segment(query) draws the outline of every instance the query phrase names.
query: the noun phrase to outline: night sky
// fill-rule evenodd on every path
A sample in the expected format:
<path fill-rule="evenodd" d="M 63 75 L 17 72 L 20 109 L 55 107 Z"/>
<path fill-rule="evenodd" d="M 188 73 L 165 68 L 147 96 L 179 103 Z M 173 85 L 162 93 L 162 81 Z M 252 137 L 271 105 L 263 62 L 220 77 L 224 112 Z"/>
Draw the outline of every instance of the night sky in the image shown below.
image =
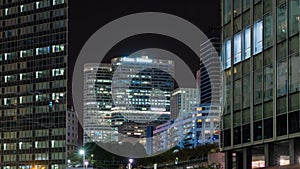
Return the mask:
<path fill-rule="evenodd" d="M 69 7 L 69 67 L 71 70 L 82 47 L 92 34 L 106 24 L 118 18 L 123 16 L 140 12 L 160 12 L 172 14 L 185 19 L 189 21 L 200 28 L 207 36 L 211 36 L 212 29 L 220 28 L 220 0 L 83 0 L 69 0 Z M 104 62 L 110 62 L 110 59 L 117 56 L 125 56 L 130 54 L 133 52 L 146 48 L 161 48 L 172 52 L 181 58 L 187 63 L 193 72 L 199 69 L 199 59 L 189 48 L 180 42 L 172 38 L 160 35 L 148 34 L 130 37 L 124 40 L 114 46 L 107 54 L 104 59 Z M 72 80 L 72 71 L 69 71 L 69 79 Z"/>

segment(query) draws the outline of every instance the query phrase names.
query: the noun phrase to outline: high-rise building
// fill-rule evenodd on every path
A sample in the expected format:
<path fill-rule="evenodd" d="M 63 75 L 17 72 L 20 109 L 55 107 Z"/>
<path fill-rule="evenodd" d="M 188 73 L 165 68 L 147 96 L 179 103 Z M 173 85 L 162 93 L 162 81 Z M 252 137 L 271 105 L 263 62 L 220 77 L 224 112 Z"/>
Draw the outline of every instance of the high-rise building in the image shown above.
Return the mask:
<path fill-rule="evenodd" d="M 171 119 L 175 119 L 178 117 L 183 116 L 183 114 L 188 113 L 195 111 L 195 107 L 200 104 L 200 94 L 199 89 L 195 88 L 177 88 L 171 92 Z"/>
<path fill-rule="evenodd" d="M 83 108 L 84 112 L 83 115 L 84 143 L 93 142 L 106 142 L 115 141 L 117 136 L 117 129 L 111 128 L 111 109 L 113 104 L 112 100 L 111 91 L 112 66 L 109 64 L 89 63 L 84 65 L 84 103 Z"/>
<path fill-rule="evenodd" d="M 67 77 L 68 37 L 68 5 L 67 0 L 29 0 L 25 1 L 9 0 L 2 0 L 0 3 L 0 71 L 0 86 L 1 90 L 0 99 L 0 124 L 1 128 L 0 133 L 0 166 L 4 169 L 18 169 L 41 168 L 62 169 L 66 167 L 66 122 L 67 104 L 66 100 L 67 82 Z"/>
<path fill-rule="evenodd" d="M 146 130 L 144 129 L 139 129 L 139 132 L 134 132 L 132 136 L 126 131 L 137 126 L 140 128 L 144 128 L 149 124 L 161 124 L 170 119 L 170 93 L 174 86 L 172 76 L 174 73 L 174 62 L 169 60 L 149 59 L 147 56 L 137 57 L 138 58 L 122 57 L 112 59 L 112 64 L 103 64 L 93 63 L 85 64 L 84 69 L 84 120 L 83 124 L 84 132 L 84 142 L 108 142 L 122 140 L 126 137 L 131 137 L 138 133 L 138 138 L 143 138 L 140 140 L 145 140 Z M 118 135 L 118 132 L 124 135 Z M 144 143 L 146 141 L 140 141 Z M 125 121 L 126 123 L 122 125 Z"/>
<path fill-rule="evenodd" d="M 221 93 L 220 86 L 221 81 L 220 74 L 220 63 L 217 56 L 219 55 L 218 53 L 220 50 L 220 38 L 216 36 L 218 34 L 214 33 L 212 38 L 211 38 L 204 42 L 200 45 L 201 49 L 200 58 L 201 56 L 200 68 L 197 72 L 196 77 L 197 75 L 197 88 L 199 89 L 200 95 L 200 104 L 204 104 L 211 103 L 215 105 L 220 105 L 220 91 Z"/>
<path fill-rule="evenodd" d="M 113 72 L 112 83 L 112 92 L 114 105 L 112 109 L 112 124 L 115 126 L 121 125 L 125 121 L 131 121 L 141 123 L 149 122 L 162 119 L 158 117 L 165 116 L 166 114 L 170 115 L 170 94 L 174 87 L 174 82 L 173 78 L 174 72 L 174 61 L 169 60 L 153 59 L 148 58 L 148 56 L 142 56 L 140 57 L 121 57 L 112 59 L 112 68 Z"/>
<path fill-rule="evenodd" d="M 299 93 L 300 79 L 299 68 L 300 62 L 299 53 L 300 7 L 299 0 L 256 0 L 252 1 L 248 0 L 222 0 L 222 52 L 223 68 L 222 73 L 223 79 L 222 86 L 223 90 L 222 129 L 222 140 L 221 148 L 226 154 L 226 169 L 231 168 L 246 169 L 253 168 L 299 164 L 300 146 L 300 110 Z"/>

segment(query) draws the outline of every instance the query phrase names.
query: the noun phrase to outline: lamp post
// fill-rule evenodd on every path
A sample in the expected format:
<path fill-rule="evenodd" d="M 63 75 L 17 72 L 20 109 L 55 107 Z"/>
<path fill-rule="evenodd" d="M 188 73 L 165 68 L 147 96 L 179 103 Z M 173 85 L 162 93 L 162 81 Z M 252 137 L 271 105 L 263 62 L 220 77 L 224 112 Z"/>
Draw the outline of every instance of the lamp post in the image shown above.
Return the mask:
<path fill-rule="evenodd" d="M 85 165 L 86 169 L 88 168 L 88 161 L 83 162 L 85 163 Z"/>
<path fill-rule="evenodd" d="M 84 169 L 85 161 L 85 153 L 83 149 L 82 149 L 79 151 L 80 155 L 84 156 L 83 157 L 83 162 L 82 160 L 83 169 Z"/>
<path fill-rule="evenodd" d="M 129 159 L 128 168 L 129 169 L 133 168 L 132 167 L 133 159 Z"/>

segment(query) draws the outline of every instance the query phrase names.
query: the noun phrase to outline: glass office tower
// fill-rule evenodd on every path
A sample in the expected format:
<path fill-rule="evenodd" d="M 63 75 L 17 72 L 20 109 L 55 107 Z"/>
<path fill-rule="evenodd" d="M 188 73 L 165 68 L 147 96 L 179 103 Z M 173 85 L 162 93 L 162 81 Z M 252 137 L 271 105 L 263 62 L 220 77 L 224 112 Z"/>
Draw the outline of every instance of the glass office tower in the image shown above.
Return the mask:
<path fill-rule="evenodd" d="M 173 81 L 175 63 L 171 60 L 151 59 L 147 56 L 142 56 L 140 57 L 120 57 L 112 59 L 112 69 L 113 73 L 112 82 L 112 92 L 114 104 L 112 110 L 112 126 L 120 126 L 125 121 L 132 121 L 140 123 L 145 123 L 157 120 L 161 120 L 166 121 L 166 120 L 159 118 L 170 114 L 170 94 L 174 87 L 174 79 Z"/>
<path fill-rule="evenodd" d="M 300 116 L 299 111 L 300 107 L 299 96 L 300 86 L 299 29 L 300 11 L 299 0 L 222 0 L 222 49 L 223 71 L 222 69 L 223 83 L 222 138 L 221 148 L 226 154 L 226 168 L 253 168 L 295 164 L 299 164 L 300 150 Z"/>
<path fill-rule="evenodd" d="M 0 168 L 5 169 L 23 169 L 36 168 L 61 169 L 65 168 L 66 150 L 66 114 L 67 108 L 66 103 L 67 79 L 66 75 L 68 47 L 67 35 L 68 31 L 67 22 L 68 9 L 67 0 L 0 0 L 0 86 L 1 90 L 0 99 Z"/>
<path fill-rule="evenodd" d="M 116 141 L 118 132 L 117 128 L 111 128 L 111 110 L 113 103 L 111 93 L 111 89 L 112 69 L 111 64 L 88 63 L 84 65 L 84 96 L 83 115 L 84 143 L 93 142 L 109 142 Z"/>

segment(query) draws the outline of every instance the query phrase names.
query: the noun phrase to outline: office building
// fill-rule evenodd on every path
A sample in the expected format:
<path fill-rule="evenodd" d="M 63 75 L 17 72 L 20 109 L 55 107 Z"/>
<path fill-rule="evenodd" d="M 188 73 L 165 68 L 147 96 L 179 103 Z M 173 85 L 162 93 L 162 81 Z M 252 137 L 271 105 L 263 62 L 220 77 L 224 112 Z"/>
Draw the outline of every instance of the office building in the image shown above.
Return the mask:
<path fill-rule="evenodd" d="M 221 81 L 220 74 L 220 60 L 219 62 L 218 57 L 220 50 L 220 38 L 218 37 L 218 33 L 216 33 L 217 29 L 211 33 L 213 37 L 204 42 L 200 45 L 201 49 L 200 58 L 201 56 L 200 68 L 197 72 L 196 75 L 197 79 L 196 83 L 198 90 L 199 88 L 200 96 L 200 104 L 204 104 L 211 103 L 215 105 L 219 104 L 220 106 L 220 98 L 221 94 L 220 85 Z"/>
<path fill-rule="evenodd" d="M 194 107 L 194 111 L 186 113 L 179 117 L 174 120 L 171 120 L 161 125 L 154 127 L 152 140 L 148 140 L 154 144 L 152 146 L 153 150 L 147 152 L 152 152 L 153 154 L 157 153 L 161 151 L 165 151 L 177 145 L 180 149 L 185 148 L 193 148 L 199 145 L 208 144 L 213 144 L 211 143 L 219 144 L 219 132 L 220 128 L 219 125 L 220 106 L 211 106 L 211 104 L 207 104 L 206 106 L 204 105 L 198 107 Z"/>
<path fill-rule="evenodd" d="M 93 142 L 106 142 L 115 141 L 117 136 L 117 129 L 111 127 L 111 110 L 113 103 L 111 93 L 111 88 L 112 68 L 110 64 L 89 63 L 84 65 L 84 98 L 83 96 L 84 101 L 83 110 L 84 110 L 83 117 L 84 141 L 84 143 Z"/>
<path fill-rule="evenodd" d="M 141 56 L 137 57 L 121 57 L 112 59 L 112 69 L 113 73 L 112 82 L 112 96 L 114 104 L 112 110 L 112 126 L 120 126 L 125 121 L 130 121 L 140 123 L 145 123 L 161 119 L 167 115 L 170 115 L 170 94 L 174 87 L 174 82 L 172 77 L 174 74 L 174 61 L 157 59 L 151 59 L 147 56 Z"/>
<path fill-rule="evenodd" d="M 1 125 L 0 138 L 0 167 L 3 169 L 18 169 L 41 168 L 62 169 L 66 167 L 66 120 L 67 108 L 66 104 L 67 78 L 68 39 L 68 5 L 67 0 L 29 0 L 25 1 L 9 0 L 2 0 L 0 3 L 0 47 L 0 86 L 1 90 L 0 99 L 0 108 L 1 112 L 0 121 Z"/>
<path fill-rule="evenodd" d="M 173 88 L 174 62 L 167 60 L 150 59 L 146 56 L 131 58 L 127 57 L 113 58 L 111 64 L 88 63 L 84 65 L 84 111 L 83 116 L 84 120 L 83 124 L 84 132 L 84 143 L 91 142 L 107 142 L 124 140 L 125 137 L 135 137 L 135 135 L 128 134 L 127 129 L 133 128 L 138 125 L 139 132 L 134 132 L 135 134 L 139 133 L 139 137 L 145 139 L 146 130 L 142 129 L 150 122 L 161 124 L 170 119 L 170 93 Z M 118 135 L 118 131 L 122 135 Z"/>
<path fill-rule="evenodd" d="M 200 101 L 200 94 L 199 89 L 195 88 L 177 88 L 171 92 L 171 119 L 175 119 L 178 117 L 183 116 L 183 114 L 192 112 L 194 111 L 196 106 L 199 105 Z"/>
<path fill-rule="evenodd" d="M 299 32 L 300 10 L 299 0 L 222 0 L 222 56 L 223 64 L 222 73 L 223 79 L 222 86 L 223 90 L 222 105 L 222 135 L 221 148 L 226 154 L 226 169 L 233 168 L 244 169 L 299 164 L 300 146 L 300 120 L 299 110 L 300 106 L 299 97 L 300 76 L 299 71 Z"/>

